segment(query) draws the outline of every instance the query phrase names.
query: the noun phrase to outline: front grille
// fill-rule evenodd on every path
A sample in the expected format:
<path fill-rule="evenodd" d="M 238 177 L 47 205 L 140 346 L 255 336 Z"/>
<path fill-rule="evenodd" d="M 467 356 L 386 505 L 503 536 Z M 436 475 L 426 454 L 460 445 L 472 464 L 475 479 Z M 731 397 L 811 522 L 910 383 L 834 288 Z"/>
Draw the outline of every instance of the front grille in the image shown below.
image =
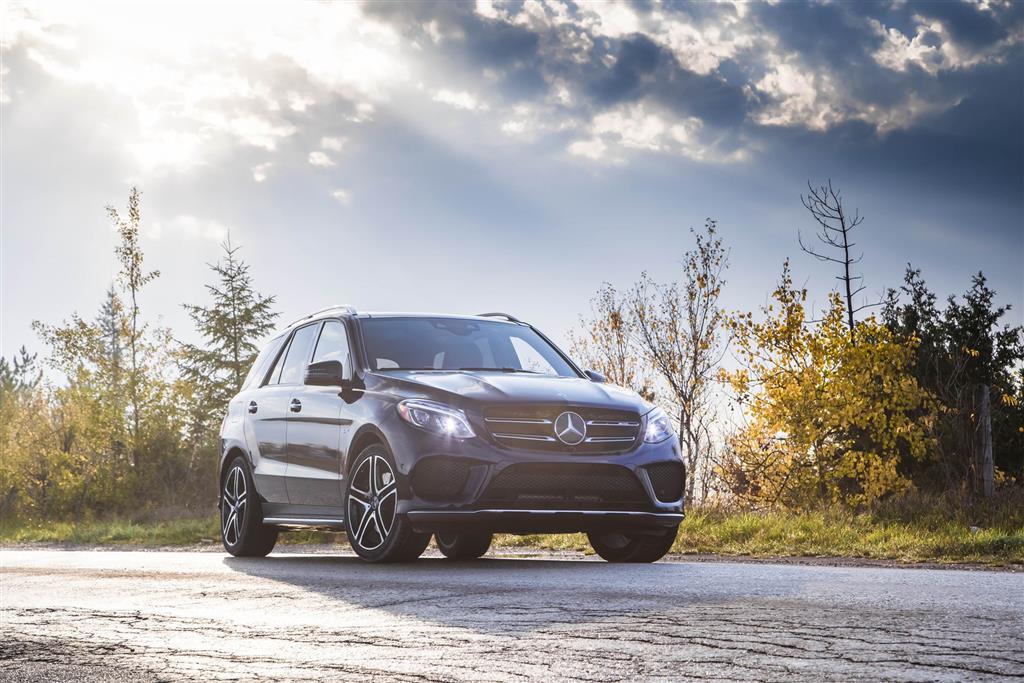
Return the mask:
<path fill-rule="evenodd" d="M 684 483 L 684 469 L 681 462 L 670 461 L 651 464 L 645 468 L 656 496 L 659 501 L 666 503 L 674 502 L 682 499 Z"/>
<path fill-rule="evenodd" d="M 480 499 L 480 503 L 490 506 L 530 509 L 612 509 L 650 507 L 650 501 L 636 477 L 630 470 L 617 465 L 561 463 L 517 463 L 507 467 L 495 476 Z"/>
<path fill-rule="evenodd" d="M 462 492 L 466 484 L 473 461 L 462 458 L 438 456 L 424 459 L 417 464 L 412 473 L 411 479 L 412 487 L 416 495 L 422 498 L 430 500 L 440 500 L 454 498 Z"/>
<path fill-rule="evenodd" d="M 626 411 L 566 406 L 531 406 L 527 407 L 493 409 L 485 414 L 485 421 L 492 437 L 500 444 L 512 448 L 549 452 L 562 452 L 583 455 L 596 455 L 622 452 L 631 449 L 639 436 L 641 420 L 637 413 Z M 562 412 L 575 412 L 586 421 L 586 439 L 577 445 L 567 445 L 556 437 L 554 429 L 555 420 Z"/>

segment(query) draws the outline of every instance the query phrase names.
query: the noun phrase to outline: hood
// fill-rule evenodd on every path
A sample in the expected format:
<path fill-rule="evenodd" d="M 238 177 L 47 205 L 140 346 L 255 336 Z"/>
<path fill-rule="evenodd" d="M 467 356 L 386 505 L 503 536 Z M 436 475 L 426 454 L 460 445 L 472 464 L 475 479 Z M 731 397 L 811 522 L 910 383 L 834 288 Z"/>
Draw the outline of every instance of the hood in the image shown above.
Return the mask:
<path fill-rule="evenodd" d="M 615 385 L 598 383 L 586 379 L 522 373 L 510 373 L 483 371 L 393 371 L 373 374 L 379 379 L 403 385 L 405 390 L 412 390 L 434 399 L 461 406 L 468 404 L 477 407 L 507 404 L 531 404 L 570 405 L 634 411 L 642 415 L 654 407 L 635 392 Z"/>

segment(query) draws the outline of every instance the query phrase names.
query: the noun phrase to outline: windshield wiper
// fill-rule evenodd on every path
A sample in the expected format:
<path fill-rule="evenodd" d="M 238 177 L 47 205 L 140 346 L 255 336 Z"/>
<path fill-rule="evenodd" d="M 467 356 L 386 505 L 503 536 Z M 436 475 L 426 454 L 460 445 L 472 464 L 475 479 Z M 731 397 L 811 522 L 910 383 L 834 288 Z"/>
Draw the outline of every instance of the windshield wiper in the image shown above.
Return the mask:
<path fill-rule="evenodd" d="M 541 374 L 539 372 L 531 370 L 508 367 L 459 367 L 458 371 L 494 371 L 506 373 L 518 373 Z"/>

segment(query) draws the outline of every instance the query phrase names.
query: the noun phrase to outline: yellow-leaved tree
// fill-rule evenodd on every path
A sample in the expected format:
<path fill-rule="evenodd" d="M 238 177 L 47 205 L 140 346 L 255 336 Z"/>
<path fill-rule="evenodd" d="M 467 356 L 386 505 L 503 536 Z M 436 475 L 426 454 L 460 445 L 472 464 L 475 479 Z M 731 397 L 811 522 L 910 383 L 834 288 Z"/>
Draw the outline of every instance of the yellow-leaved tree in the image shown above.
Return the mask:
<path fill-rule="evenodd" d="M 934 399 L 920 387 L 912 372 L 915 341 L 900 342 L 872 316 L 856 324 L 855 342 L 851 339 L 843 300 L 834 293 L 823 320 L 808 324 L 805 314 L 806 290 L 794 288 L 788 261 L 770 303 L 762 309 L 763 320 L 756 321 L 751 313 L 736 314 L 730 322 L 740 368 L 722 372 L 742 402 L 747 422 L 730 440 L 731 459 L 721 472 L 733 493 L 753 503 L 797 508 L 836 501 L 858 506 L 908 489 L 912 482 L 901 473 L 900 463 L 927 458 L 932 452 L 931 431 L 936 409 Z"/>

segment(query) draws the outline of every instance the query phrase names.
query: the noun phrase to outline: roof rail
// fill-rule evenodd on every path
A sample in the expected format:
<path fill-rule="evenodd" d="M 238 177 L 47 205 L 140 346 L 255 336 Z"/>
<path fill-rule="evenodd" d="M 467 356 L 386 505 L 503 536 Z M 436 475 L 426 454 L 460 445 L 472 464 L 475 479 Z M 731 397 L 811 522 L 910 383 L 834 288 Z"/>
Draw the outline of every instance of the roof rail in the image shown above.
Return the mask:
<path fill-rule="evenodd" d="M 329 311 L 340 310 L 349 314 L 356 314 L 357 312 L 353 306 L 345 304 L 340 304 L 327 307 L 313 312 L 307 315 L 301 317 L 289 323 L 286 327 L 290 327 L 300 322 Z"/>
<path fill-rule="evenodd" d="M 501 312 L 490 312 L 478 314 L 478 317 L 498 317 L 503 318 L 511 322 L 521 324 L 525 324 L 523 321 L 509 314 Z"/>

